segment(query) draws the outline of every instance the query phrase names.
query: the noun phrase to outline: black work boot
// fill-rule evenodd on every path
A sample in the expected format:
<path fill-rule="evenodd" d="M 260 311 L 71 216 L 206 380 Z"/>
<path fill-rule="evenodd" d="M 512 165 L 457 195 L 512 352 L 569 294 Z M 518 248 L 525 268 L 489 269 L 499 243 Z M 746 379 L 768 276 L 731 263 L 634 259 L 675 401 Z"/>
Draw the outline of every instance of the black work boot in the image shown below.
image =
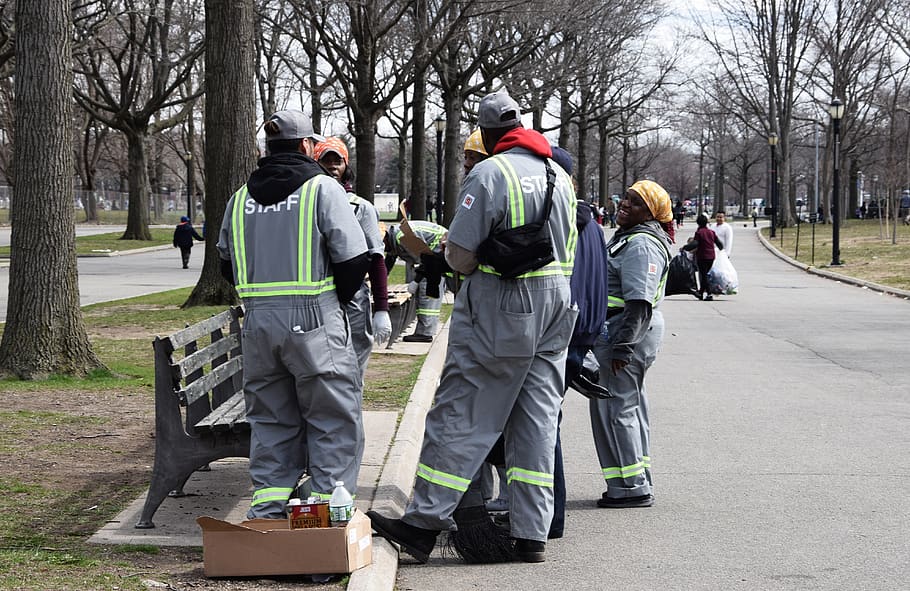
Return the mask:
<path fill-rule="evenodd" d="M 545 542 L 527 539 L 519 539 L 516 540 L 515 550 L 518 558 L 525 562 L 534 563 L 545 562 Z"/>
<path fill-rule="evenodd" d="M 410 525 L 399 519 L 387 518 L 374 511 L 367 511 L 367 516 L 371 519 L 372 528 L 382 537 L 399 545 L 401 550 L 411 555 L 419 562 L 424 564 L 428 561 L 429 557 L 435 546 L 438 531 L 429 530 Z"/>

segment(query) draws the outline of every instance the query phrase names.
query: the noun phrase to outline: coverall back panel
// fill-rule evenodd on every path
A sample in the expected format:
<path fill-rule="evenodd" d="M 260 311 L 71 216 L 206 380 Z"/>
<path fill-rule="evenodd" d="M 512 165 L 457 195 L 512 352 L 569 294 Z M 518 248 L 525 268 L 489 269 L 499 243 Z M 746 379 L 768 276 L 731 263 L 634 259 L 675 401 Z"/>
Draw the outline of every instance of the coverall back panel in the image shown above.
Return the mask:
<path fill-rule="evenodd" d="M 427 279 L 423 278 L 419 283 L 418 291 L 415 295 L 417 299 L 416 317 L 418 321 L 413 334 L 433 336 L 437 333 L 442 302 L 442 297 L 434 298 L 427 295 Z M 446 232 L 446 228 L 438 224 L 421 220 L 407 222 L 414 233 L 426 243 L 433 252 L 438 254 L 442 252 L 442 245 L 441 241 Z M 399 226 L 393 236 L 393 241 L 396 251 L 396 255 L 406 262 L 405 280 L 409 282 L 416 280 L 415 265 L 420 264 L 420 259 L 408 251 L 401 242 L 399 237 L 403 234 Z M 440 282 L 439 291 L 441 297 L 445 292 L 445 282 L 444 277 Z"/>

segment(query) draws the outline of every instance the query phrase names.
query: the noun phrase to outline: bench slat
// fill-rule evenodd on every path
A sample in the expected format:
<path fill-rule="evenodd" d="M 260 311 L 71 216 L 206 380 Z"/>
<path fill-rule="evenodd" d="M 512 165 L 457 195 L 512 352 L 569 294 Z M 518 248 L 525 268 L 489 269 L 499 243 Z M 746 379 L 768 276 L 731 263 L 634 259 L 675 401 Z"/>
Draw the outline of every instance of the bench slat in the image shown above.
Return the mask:
<path fill-rule="evenodd" d="M 208 429 L 214 431 L 222 431 L 232 429 L 239 422 L 245 422 L 246 416 L 246 412 L 243 392 L 241 391 L 236 393 L 223 403 L 208 416 L 194 425 L 198 429 Z"/>
<path fill-rule="evenodd" d="M 181 360 L 176 365 L 179 379 L 184 379 L 216 358 L 226 354 L 239 346 L 240 343 L 238 334 L 229 334 Z"/>
<path fill-rule="evenodd" d="M 216 386 L 221 383 L 229 379 L 242 370 L 242 360 L 243 356 L 239 355 L 220 365 L 199 379 L 193 382 L 177 392 L 177 395 L 183 405 L 189 405 L 193 403 L 204 396 Z"/>
<path fill-rule="evenodd" d="M 212 317 L 199 322 L 173 334 L 168 338 L 171 342 L 172 347 L 176 350 L 197 339 L 208 336 L 214 331 L 227 325 L 233 320 L 232 310 L 228 310 Z"/>

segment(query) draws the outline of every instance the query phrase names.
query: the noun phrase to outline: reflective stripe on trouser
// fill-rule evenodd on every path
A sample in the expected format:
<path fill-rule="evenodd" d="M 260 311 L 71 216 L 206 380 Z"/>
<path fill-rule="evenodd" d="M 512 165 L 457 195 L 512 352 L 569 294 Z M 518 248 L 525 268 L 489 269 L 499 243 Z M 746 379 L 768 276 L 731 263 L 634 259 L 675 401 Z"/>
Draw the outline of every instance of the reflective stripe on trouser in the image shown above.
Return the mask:
<path fill-rule="evenodd" d="M 664 323 L 660 310 L 654 310 L 649 328 L 643 340 L 635 347 L 631 362 L 614 376 L 609 372 L 601 372 L 601 382 L 614 394 L 614 398 L 593 400 L 589 403 L 592 428 L 596 450 L 607 486 L 609 496 L 618 498 L 651 494 L 650 449 L 648 406 L 644 383 L 646 372 L 655 359 L 663 337 Z M 602 334 L 594 345 L 595 355 L 602 367 L 611 367 L 611 348 Z M 608 321 L 606 330 L 618 327 L 622 315 Z"/>
<path fill-rule="evenodd" d="M 363 387 L 363 381 L 373 345 L 371 294 L 368 284 L 363 283 L 352 299 L 344 308 L 347 315 L 351 330 L 351 339 L 360 370 L 361 391 Z"/>
<path fill-rule="evenodd" d="M 351 493 L 355 493 L 364 444 L 358 366 L 351 344 L 346 319 L 333 291 L 319 296 L 292 298 L 255 298 L 255 302 L 245 301 L 246 310 L 242 333 L 244 348 L 244 388 L 248 422 L 251 428 L 250 473 L 255 491 L 248 518 L 283 518 L 288 493 L 278 494 L 281 489 L 292 489 L 305 469 L 311 474 L 313 492 L 330 494 L 335 480 L 343 480 Z"/>
<path fill-rule="evenodd" d="M 410 524 L 432 530 L 449 530 L 454 524 L 451 515 L 501 432 L 506 440 L 506 466 L 518 468 L 509 488 L 512 536 L 545 541 L 553 513 L 552 479 L 557 420 L 563 395 L 565 352 L 577 314 L 569 308 L 568 281 L 562 275 L 504 282 L 492 275 L 475 273 L 467 277 L 456 297 L 450 325 L 447 357 L 433 407 L 429 410 L 414 494 L 403 519 Z"/>
<path fill-rule="evenodd" d="M 445 291 L 445 281 L 444 277 L 440 282 L 439 290 L 440 298 L 432 298 L 426 295 L 427 280 L 424 279 L 419 282 L 419 290 L 417 295 L 416 324 L 414 334 L 435 336 L 438 330 L 440 312 L 443 299 L 442 296 Z"/>

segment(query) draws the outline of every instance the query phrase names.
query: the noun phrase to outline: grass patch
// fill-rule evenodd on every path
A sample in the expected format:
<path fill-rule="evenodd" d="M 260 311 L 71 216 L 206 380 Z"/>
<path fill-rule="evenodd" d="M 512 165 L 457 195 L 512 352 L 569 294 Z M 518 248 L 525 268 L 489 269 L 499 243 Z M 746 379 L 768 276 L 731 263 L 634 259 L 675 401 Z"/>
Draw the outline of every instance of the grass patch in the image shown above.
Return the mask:
<path fill-rule="evenodd" d="M 910 227 L 898 223 L 896 244 L 891 243 L 892 225 L 880 225 L 878 220 L 851 220 L 841 223 L 839 231 L 840 260 L 843 264 L 838 267 L 827 267 L 832 260 L 833 228 L 832 224 L 815 224 L 814 261 L 813 256 L 812 224 L 802 224 L 799 229 L 799 241 L 797 250 L 797 228 L 777 229 L 777 236 L 770 242 L 782 252 L 804 264 L 829 269 L 837 273 L 899 289 L 910 290 Z M 768 228 L 762 228 L 763 236 L 768 237 Z"/>
<path fill-rule="evenodd" d="M 148 545 L 112 547 L 85 544 L 87 538 L 138 496 L 147 485 L 154 449 L 154 379 L 152 341 L 156 335 L 166 335 L 225 310 L 221 307 L 180 308 L 193 288 L 186 288 L 83 307 L 83 317 L 94 351 L 108 368 L 83 379 L 59 376 L 43 381 L 2 380 L 0 384 L 0 463 L 5 467 L 0 477 L 0 590 L 93 589 L 146 590 L 143 579 L 170 581 L 203 580 L 200 567 L 201 553 L 197 550 L 164 548 Z M 371 358 L 365 383 L 364 409 L 402 410 L 425 360 L 422 356 L 376 354 Z M 451 311 L 451 305 L 443 306 L 443 320 Z"/>

